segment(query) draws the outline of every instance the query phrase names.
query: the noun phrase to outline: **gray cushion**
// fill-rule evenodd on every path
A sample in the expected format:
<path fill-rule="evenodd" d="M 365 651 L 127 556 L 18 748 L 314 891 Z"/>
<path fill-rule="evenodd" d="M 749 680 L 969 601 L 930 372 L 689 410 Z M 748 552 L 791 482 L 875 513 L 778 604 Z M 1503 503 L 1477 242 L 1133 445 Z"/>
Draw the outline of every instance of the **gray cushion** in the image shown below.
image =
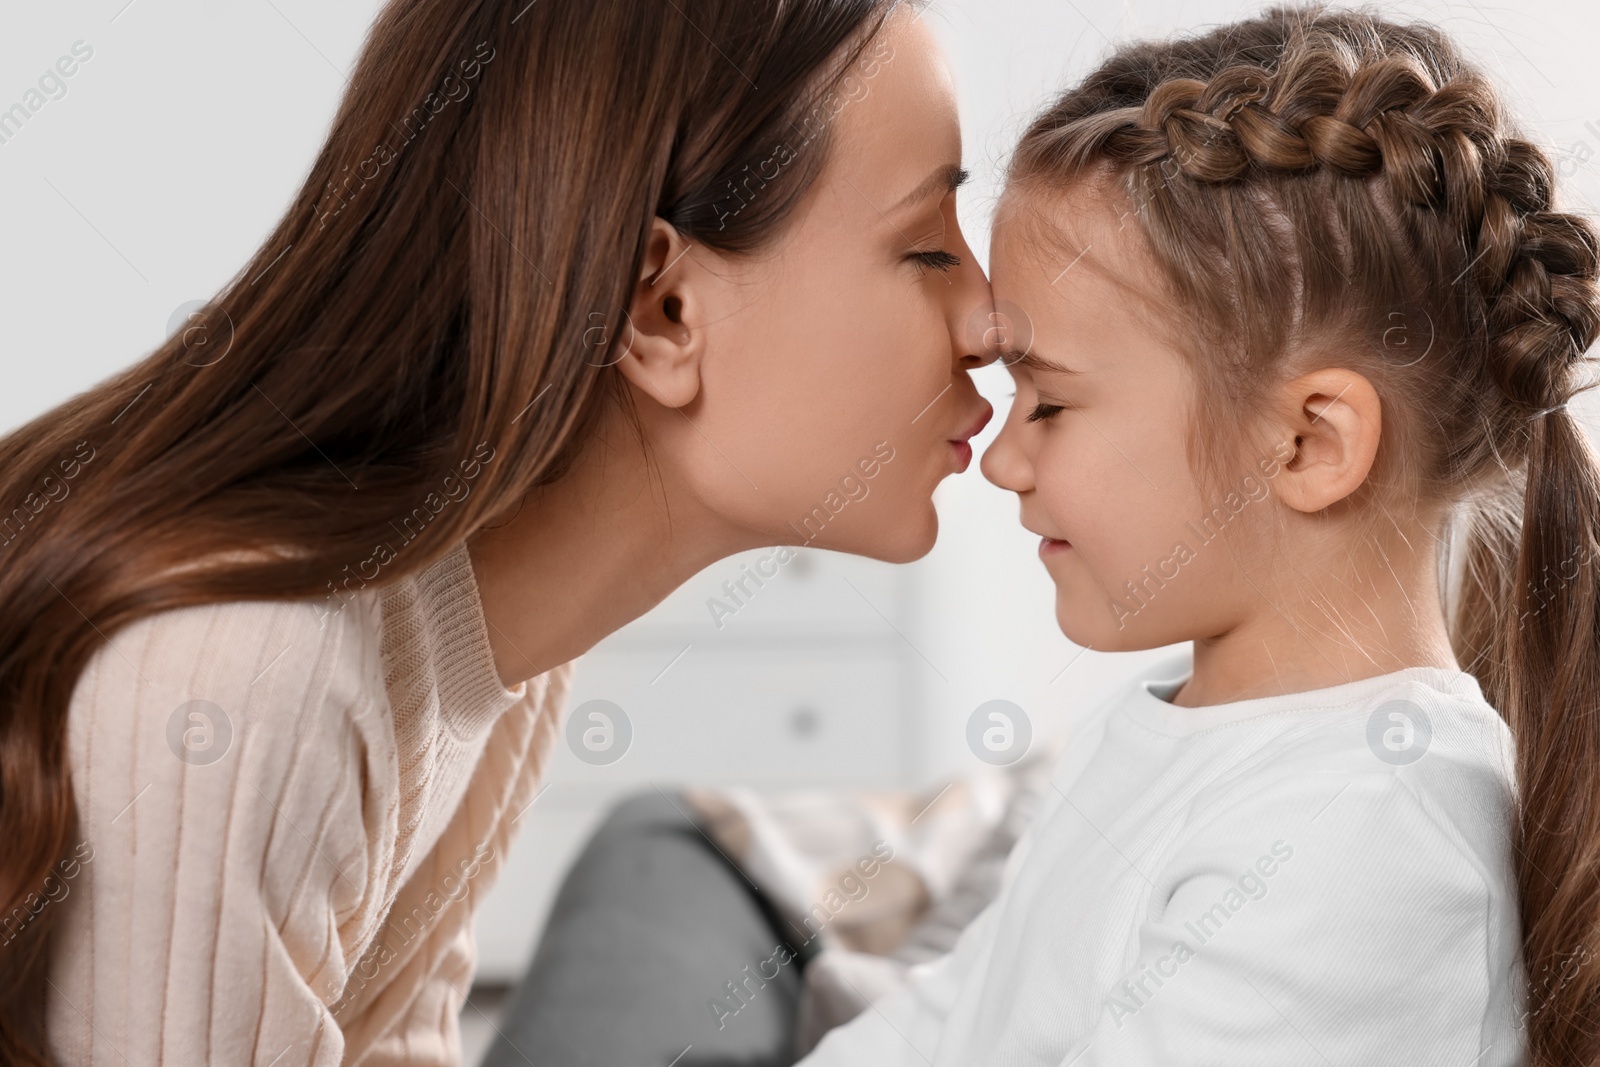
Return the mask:
<path fill-rule="evenodd" d="M 689 808 L 675 793 L 650 790 L 625 799 L 608 815 L 563 882 L 530 968 L 499 1022 L 499 1034 L 484 1061 L 485 1067 L 645 1067 L 676 1062 L 678 1067 L 786 1067 L 794 1062 L 794 1030 L 801 984 L 801 960 L 784 961 L 777 948 L 793 949 L 775 929 L 772 913 L 751 884 L 718 852 L 688 815 Z"/>

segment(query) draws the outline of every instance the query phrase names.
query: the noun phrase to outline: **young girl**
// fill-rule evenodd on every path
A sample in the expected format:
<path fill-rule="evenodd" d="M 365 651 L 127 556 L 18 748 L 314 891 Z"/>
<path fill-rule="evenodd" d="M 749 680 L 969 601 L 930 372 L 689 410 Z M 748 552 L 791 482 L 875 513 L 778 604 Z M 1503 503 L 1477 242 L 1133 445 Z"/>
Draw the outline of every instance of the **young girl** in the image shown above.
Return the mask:
<path fill-rule="evenodd" d="M 1075 643 L 1113 652 L 1194 643 L 1111 699 L 1055 771 L 1049 803 L 1013 854 L 1004 890 L 945 957 L 823 1042 L 805 1064 L 1063 1065 L 1592 1064 L 1600 1060 L 1595 953 L 1600 907 L 1600 644 L 1594 567 L 1600 519 L 1597 461 L 1567 405 L 1600 322 L 1596 234 L 1582 219 L 1552 210 L 1552 164 L 1512 128 L 1496 92 L 1435 28 L 1316 8 L 1283 8 L 1197 37 L 1125 47 L 1037 119 L 1018 147 L 996 225 L 991 268 L 997 308 L 1032 328 L 1008 355 L 1017 401 L 982 469 L 1017 496 L 1057 591 L 1058 620 Z"/>

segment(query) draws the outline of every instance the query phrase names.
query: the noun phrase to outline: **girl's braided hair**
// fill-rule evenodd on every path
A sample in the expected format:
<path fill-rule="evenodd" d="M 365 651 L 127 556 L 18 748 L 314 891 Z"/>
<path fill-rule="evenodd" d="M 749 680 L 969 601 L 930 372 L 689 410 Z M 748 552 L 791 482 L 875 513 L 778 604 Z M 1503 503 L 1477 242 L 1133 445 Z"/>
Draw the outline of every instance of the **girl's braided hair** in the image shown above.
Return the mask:
<path fill-rule="evenodd" d="M 1548 155 L 1514 128 L 1494 87 L 1435 26 L 1390 22 L 1375 11 L 1310 6 L 1275 6 L 1258 17 L 1187 38 L 1125 46 L 1052 104 L 1025 132 L 1010 168 L 1012 185 L 1055 191 L 1080 178 L 1108 180 L 1128 203 L 1170 299 L 1195 342 L 1184 350 L 1196 372 L 1197 411 L 1257 412 L 1274 384 L 1333 358 L 1369 377 L 1383 402 L 1383 432 L 1372 476 L 1358 495 L 1378 495 L 1374 515 L 1396 500 L 1452 515 L 1453 550 L 1443 553 L 1450 631 L 1456 655 L 1507 720 L 1517 740 L 1517 814 L 1513 840 L 1521 901 L 1530 1065 L 1600 1064 L 1600 666 L 1600 463 L 1566 403 L 1585 388 L 1586 353 L 1600 332 L 1600 239 L 1586 218 L 1552 209 L 1554 173 Z M 1246 419 L 1192 419 L 1190 443 L 1204 477 L 1222 483 L 1221 466 L 1250 430 Z"/>

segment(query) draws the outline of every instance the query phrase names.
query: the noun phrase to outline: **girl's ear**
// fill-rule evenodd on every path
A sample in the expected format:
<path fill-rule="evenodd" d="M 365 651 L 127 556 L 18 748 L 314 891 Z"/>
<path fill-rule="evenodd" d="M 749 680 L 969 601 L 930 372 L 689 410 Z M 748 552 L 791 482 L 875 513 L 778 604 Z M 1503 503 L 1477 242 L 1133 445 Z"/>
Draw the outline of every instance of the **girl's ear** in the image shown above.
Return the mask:
<path fill-rule="evenodd" d="M 701 362 L 705 346 L 703 279 L 688 253 L 690 245 L 670 224 L 657 216 L 652 223 L 641 268 L 632 297 L 617 365 L 627 381 L 666 407 L 681 408 L 693 401 L 700 389 Z"/>
<path fill-rule="evenodd" d="M 1283 462 L 1275 480 L 1277 496 L 1290 506 L 1304 513 L 1315 513 L 1349 496 L 1366 480 L 1376 457 L 1381 431 L 1381 404 L 1375 389 L 1364 376 L 1344 368 L 1327 368 L 1297 378 L 1285 387 L 1280 433 L 1293 442 L 1294 454 Z"/>

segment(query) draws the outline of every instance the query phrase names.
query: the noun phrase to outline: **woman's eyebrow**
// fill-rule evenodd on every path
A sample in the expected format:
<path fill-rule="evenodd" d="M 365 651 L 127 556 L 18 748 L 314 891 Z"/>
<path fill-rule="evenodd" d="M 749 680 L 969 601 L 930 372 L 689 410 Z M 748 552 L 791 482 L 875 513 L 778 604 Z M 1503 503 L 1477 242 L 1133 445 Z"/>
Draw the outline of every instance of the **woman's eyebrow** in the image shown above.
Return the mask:
<path fill-rule="evenodd" d="M 947 195 L 957 189 L 969 180 L 970 174 L 958 164 L 945 164 L 936 169 L 932 174 L 889 210 L 897 211 L 919 202 L 937 192 Z"/>

